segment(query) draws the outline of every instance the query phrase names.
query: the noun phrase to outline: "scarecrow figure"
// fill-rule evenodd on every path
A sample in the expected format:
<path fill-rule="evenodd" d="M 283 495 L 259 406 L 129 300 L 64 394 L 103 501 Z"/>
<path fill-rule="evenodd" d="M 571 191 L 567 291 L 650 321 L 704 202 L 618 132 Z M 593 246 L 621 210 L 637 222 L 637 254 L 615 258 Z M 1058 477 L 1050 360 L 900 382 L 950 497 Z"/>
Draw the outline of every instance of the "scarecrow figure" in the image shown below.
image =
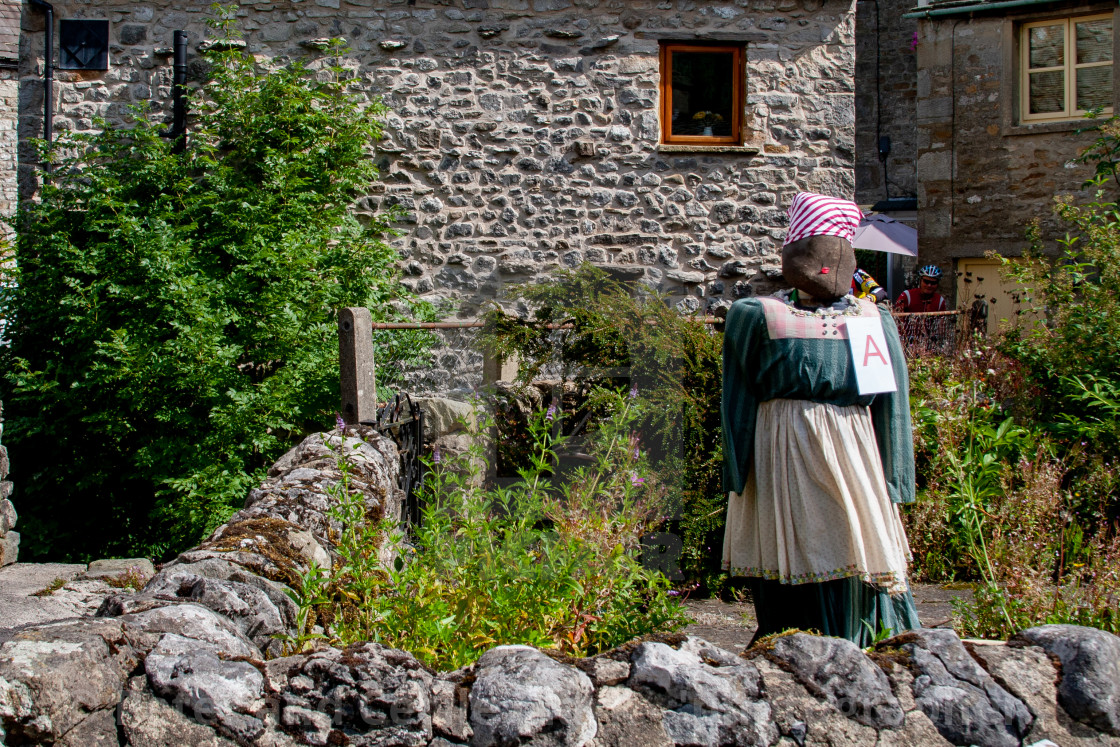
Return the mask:
<path fill-rule="evenodd" d="M 759 626 L 756 638 L 792 628 L 811 629 L 868 646 L 876 636 L 920 627 L 907 579 L 909 548 L 896 504 L 914 501 L 914 466 L 906 364 L 890 312 L 848 294 L 856 264 L 850 241 L 862 215 L 854 203 L 810 193 L 797 194 L 789 210 L 790 226 L 782 253 L 783 275 L 793 288 L 771 296 L 738 300 L 729 310 L 726 321 L 722 410 L 725 488 L 730 492 L 722 566 L 734 576 L 746 577 L 755 604 Z M 886 363 L 875 384 L 861 377 L 849 343 L 849 323 L 855 340 L 862 330 L 877 330 L 883 349 L 863 365 Z"/>

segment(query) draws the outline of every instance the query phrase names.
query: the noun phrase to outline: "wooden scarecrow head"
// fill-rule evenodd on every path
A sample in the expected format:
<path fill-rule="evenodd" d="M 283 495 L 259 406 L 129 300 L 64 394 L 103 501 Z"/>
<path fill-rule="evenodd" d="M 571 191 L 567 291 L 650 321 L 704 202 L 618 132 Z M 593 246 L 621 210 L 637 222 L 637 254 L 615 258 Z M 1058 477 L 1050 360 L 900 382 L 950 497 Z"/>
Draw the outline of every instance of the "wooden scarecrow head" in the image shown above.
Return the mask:
<path fill-rule="evenodd" d="M 799 291 L 819 301 L 832 302 L 848 293 L 857 267 L 851 239 L 863 215 L 855 203 L 814 193 L 799 193 L 795 197 L 788 211 L 790 225 L 782 252 L 782 270 L 786 281 Z"/>

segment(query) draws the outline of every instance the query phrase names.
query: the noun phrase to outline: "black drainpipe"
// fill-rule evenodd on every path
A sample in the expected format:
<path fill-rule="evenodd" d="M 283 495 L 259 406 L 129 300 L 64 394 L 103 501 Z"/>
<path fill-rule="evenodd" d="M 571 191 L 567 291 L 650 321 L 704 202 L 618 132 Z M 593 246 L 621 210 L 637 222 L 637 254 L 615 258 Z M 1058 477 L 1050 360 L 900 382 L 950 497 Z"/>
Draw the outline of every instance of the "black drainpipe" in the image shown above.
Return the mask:
<path fill-rule="evenodd" d="M 179 153 L 184 152 L 186 145 L 186 101 L 185 92 L 187 65 L 187 33 L 182 30 L 175 30 L 173 36 L 173 85 L 172 89 L 173 101 L 173 121 L 170 136 L 175 139 L 172 152 Z"/>
<path fill-rule="evenodd" d="M 44 75 L 44 140 L 50 145 L 53 140 L 53 76 L 54 72 L 53 59 L 53 41 L 54 9 L 52 5 L 44 0 L 31 0 L 32 6 L 42 11 L 45 15 L 45 49 L 44 56 L 45 60 Z M 47 173 L 51 173 L 51 164 L 49 159 L 44 168 Z"/>

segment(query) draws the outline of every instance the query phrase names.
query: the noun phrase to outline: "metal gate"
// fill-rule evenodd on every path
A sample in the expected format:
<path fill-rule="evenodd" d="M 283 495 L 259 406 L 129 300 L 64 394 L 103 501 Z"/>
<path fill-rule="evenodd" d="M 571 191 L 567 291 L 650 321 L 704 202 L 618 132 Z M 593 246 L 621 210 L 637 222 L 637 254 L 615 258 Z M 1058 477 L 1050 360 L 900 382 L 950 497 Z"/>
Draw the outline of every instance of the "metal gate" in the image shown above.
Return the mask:
<path fill-rule="evenodd" d="M 408 394 L 401 392 L 377 411 L 375 421 L 362 421 L 363 425 L 370 425 L 394 441 L 398 449 L 400 464 L 398 484 L 405 494 L 400 520 L 407 526 L 418 526 L 421 520 L 421 510 L 419 495 L 424 473 L 424 466 L 421 456 L 423 452 L 424 410 L 414 403 Z"/>

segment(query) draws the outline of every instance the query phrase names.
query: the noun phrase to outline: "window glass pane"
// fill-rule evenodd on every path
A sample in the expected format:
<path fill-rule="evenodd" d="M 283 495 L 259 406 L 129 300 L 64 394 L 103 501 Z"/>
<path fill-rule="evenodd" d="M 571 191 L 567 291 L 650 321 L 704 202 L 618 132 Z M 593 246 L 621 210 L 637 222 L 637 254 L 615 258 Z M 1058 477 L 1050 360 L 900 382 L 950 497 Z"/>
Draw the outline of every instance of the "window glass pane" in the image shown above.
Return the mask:
<path fill-rule="evenodd" d="M 1077 64 L 1112 61 L 1112 24 L 1111 19 L 1099 19 L 1091 21 L 1076 23 Z"/>
<path fill-rule="evenodd" d="M 1030 74 L 1029 97 L 1029 110 L 1031 114 L 1054 113 L 1062 113 L 1065 107 L 1064 71 L 1051 71 L 1047 72 Z"/>
<path fill-rule="evenodd" d="M 1033 27 L 1029 29 L 1029 68 L 1052 67 L 1064 65 L 1064 37 L 1065 25 L 1056 25 Z"/>
<path fill-rule="evenodd" d="M 672 107 L 671 120 L 672 134 L 676 136 L 730 136 L 732 127 L 734 56 L 732 52 L 714 52 L 672 51 Z"/>
<path fill-rule="evenodd" d="M 1076 74 L 1076 105 L 1078 110 L 1087 110 L 1099 107 L 1108 107 L 1112 105 L 1112 65 L 1102 65 L 1093 67 L 1077 69 Z"/>

